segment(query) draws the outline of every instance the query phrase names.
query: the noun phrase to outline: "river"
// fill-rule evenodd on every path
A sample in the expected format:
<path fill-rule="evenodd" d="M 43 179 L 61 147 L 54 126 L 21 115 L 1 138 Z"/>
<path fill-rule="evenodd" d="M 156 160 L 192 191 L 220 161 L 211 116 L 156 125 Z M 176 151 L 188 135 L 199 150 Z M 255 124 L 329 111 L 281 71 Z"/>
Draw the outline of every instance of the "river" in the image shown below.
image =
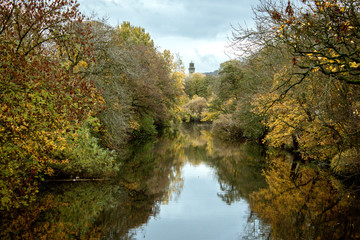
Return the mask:
<path fill-rule="evenodd" d="M 267 182 L 262 171 L 266 163 L 260 146 L 250 142 L 229 144 L 211 137 L 208 125 L 185 125 L 177 135 L 131 145 L 122 155 L 120 171 L 116 180 L 95 182 L 56 182 L 44 184 L 38 201 L 23 213 L 14 213 L 17 217 L 2 227 L 2 236 L 12 239 L 100 239 L 195 240 L 280 239 L 356 239 L 359 233 L 359 203 L 357 194 L 340 192 L 336 187 L 336 181 L 329 176 L 325 177 L 307 167 L 302 170 L 296 169 L 296 177 L 288 178 L 290 168 L 285 157 L 272 165 L 266 175 Z"/>

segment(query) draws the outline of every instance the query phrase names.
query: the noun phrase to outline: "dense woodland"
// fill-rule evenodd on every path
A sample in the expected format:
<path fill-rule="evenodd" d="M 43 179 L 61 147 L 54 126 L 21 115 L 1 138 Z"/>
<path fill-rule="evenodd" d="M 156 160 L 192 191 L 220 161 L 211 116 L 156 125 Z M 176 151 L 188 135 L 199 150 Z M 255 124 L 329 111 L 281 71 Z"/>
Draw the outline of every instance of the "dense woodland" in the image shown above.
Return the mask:
<path fill-rule="evenodd" d="M 253 29 L 234 28 L 232 46 L 235 52 L 242 53 L 241 60 L 232 60 L 222 63 L 217 77 L 194 74 L 185 84 L 185 91 L 191 99 L 184 107 L 188 120 L 213 121 L 213 130 L 223 137 L 229 139 L 239 138 L 259 139 L 269 147 L 292 150 L 303 161 L 319 163 L 329 167 L 340 176 L 358 178 L 360 167 L 359 160 L 359 116 L 360 67 L 359 58 L 359 1 L 299 1 L 283 3 L 279 1 L 264 1 L 254 10 L 257 28 Z"/>
<path fill-rule="evenodd" d="M 40 181 L 50 177 L 92 177 L 108 177 L 118 170 L 117 150 L 127 142 L 133 139 L 156 134 L 162 129 L 174 127 L 180 120 L 178 114 L 182 96 L 182 80 L 184 74 L 179 63 L 169 51 L 159 52 L 149 34 L 141 27 L 135 27 L 126 21 L 121 26 L 112 27 L 102 22 L 88 19 L 80 13 L 74 1 L 61 0 L 57 1 L 6 1 L 1 4 L 0 34 L 1 56 L 1 168 L 1 210 L 25 206 L 35 199 Z"/>
<path fill-rule="evenodd" d="M 269 187 L 252 195 L 256 211 L 270 222 L 275 222 L 290 214 L 280 209 L 277 213 L 265 211 L 261 204 L 276 206 L 289 198 L 279 192 L 294 194 L 309 186 L 320 191 L 322 182 L 327 182 L 327 192 L 321 195 L 329 201 L 333 191 L 349 187 L 351 191 L 346 192 L 348 201 L 358 191 L 360 168 L 360 6 L 357 0 L 320 0 L 278 1 L 264 0 L 254 9 L 256 29 L 234 28 L 230 47 L 240 58 L 222 63 L 217 75 L 211 77 L 197 72 L 186 77 L 181 61 L 168 51 L 160 51 L 144 28 L 132 26 L 128 21 L 114 28 L 104 21 L 89 19 L 81 14 L 76 3 L 69 0 L 45 1 L 5 0 L 0 6 L 0 92 L 0 162 L 0 194 L 2 211 L 22 208 L 35 200 L 39 186 L 45 178 L 110 178 L 122 168 L 118 157 L 126 144 L 134 140 L 166 133 L 174 133 L 181 122 L 212 122 L 212 133 L 226 141 L 257 140 L 268 150 L 269 166 L 266 176 Z M 320 166 L 331 174 L 331 183 L 309 168 L 301 169 L 293 163 Z M 282 167 L 286 162 L 279 151 L 286 150 L 294 156 L 290 173 L 285 173 Z M 347 205 L 339 200 L 333 206 Z M 295 211 L 303 209 L 303 205 L 294 206 Z M 295 202 L 311 201 L 304 198 Z"/>

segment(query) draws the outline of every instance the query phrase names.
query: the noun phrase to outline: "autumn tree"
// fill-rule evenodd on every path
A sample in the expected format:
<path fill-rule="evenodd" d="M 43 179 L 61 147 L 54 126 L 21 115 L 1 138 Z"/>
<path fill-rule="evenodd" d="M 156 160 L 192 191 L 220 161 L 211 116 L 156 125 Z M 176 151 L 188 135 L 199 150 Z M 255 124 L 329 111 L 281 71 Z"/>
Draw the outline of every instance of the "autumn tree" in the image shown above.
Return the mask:
<path fill-rule="evenodd" d="M 102 140 L 103 144 L 113 149 L 118 147 L 126 142 L 131 128 L 131 111 L 130 107 L 131 103 L 130 92 L 126 85 L 127 80 L 126 75 L 130 70 L 130 54 L 126 49 L 122 49 L 114 39 L 114 28 L 108 25 L 102 21 L 92 21 L 89 23 L 91 27 L 91 42 L 95 50 L 92 54 L 94 61 L 87 66 L 85 70 L 85 77 L 94 82 L 97 88 L 101 89 L 101 94 L 105 101 L 105 109 L 98 114 L 101 124 L 99 136 Z"/>
<path fill-rule="evenodd" d="M 189 76 L 186 79 L 184 86 L 184 90 L 186 94 L 187 94 L 189 98 L 193 98 L 194 94 L 200 97 L 207 98 L 210 96 L 210 91 L 209 87 L 210 85 L 209 80 L 211 79 L 201 73 L 194 73 Z"/>
<path fill-rule="evenodd" d="M 248 42 L 252 41 L 252 55 L 264 50 L 278 51 L 283 60 L 277 67 L 277 71 L 270 74 L 272 85 L 268 92 L 260 92 L 252 103 L 259 107 L 254 109 L 254 113 L 263 115 L 263 123 L 267 126 L 269 133 L 266 138 L 269 144 L 278 147 L 296 148 L 304 159 L 331 162 L 336 155 L 339 162 L 348 161 L 340 157 L 342 152 L 352 153 L 346 156 L 352 156 L 356 153 L 359 145 L 358 136 L 359 116 L 357 112 L 359 102 L 358 93 L 358 48 L 356 43 L 360 42 L 357 35 L 359 13 L 357 1 L 297 1 L 277 2 L 264 0 L 255 10 L 256 29 L 235 29 L 233 45 L 242 51 Z"/>
<path fill-rule="evenodd" d="M 235 98 L 235 100 L 238 100 L 240 96 L 241 92 L 241 83 L 243 79 L 243 75 L 242 68 L 241 64 L 239 60 L 230 60 L 226 62 L 225 62 L 220 65 L 219 74 L 220 81 L 219 92 L 219 96 L 223 99 Z"/>
<path fill-rule="evenodd" d="M 99 116 L 103 125 L 105 142 L 110 148 L 119 148 L 130 138 L 156 134 L 159 129 L 170 126 L 179 121 L 177 114 L 179 110 L 178 103 L 182 90 L 183 69 L 179 67 L 180 63 L 169 51 L 159 52 L 156 48 L 149 34 L 143 28 L 133 26 L 127 21 L 114 28 L 98 21 L 92 21 L 91 24 L 93 44 L 97 49 L 94 54 L 95 62 L 86 69 L 86 76 L 93 81 L 102 91 L 102 95 L 106 101 L 106 108 Z"/>
<path fill-rule="evenodd" d="M 205 98 L 194 95 L 192 99 L 187 103 L 183 106 L 183 108 L 185 112 L 184 120 L 187 122 L 192 121 L 198 121 L 202 120 L 203 116 L 203 115 L 207 109 L 208 105 L 208 103 Z"/>
<path fill-rule="evenodd" d="M 288 1 L 287 5 L 278 6 L 269 2 L 265 2 L 261 9 L 270 16 L 274 31 L 273 37 L 279 42 L 284 44 L 290 48 L 293 63 L 298 69 L 294 74 L 301 74 L 299 81 L 312 72 L 319 71 L 323 74 L 350 84 L 359 84 L 360 81 L 359 76 L 360 59 L 358 43 L 360 39 L 358 35 L 359 27 L 359 6 L 357 1 L 351 0 L 334 1 L 332 0 L 312 0 L 310 1 L 298 1 L 296 2 Z"/>
<path fill-rule="evenodd" d="M 81 45 L 81 40 L 71 36 L 76 35 L 72 26 L 82 21 L 84 17 L 79 12 L 78 5 L 72 1 L 62 0 L 52 2 L 15 0 L 3 2 L 0 7 L 0 44 L 1 54 L 0 83 L 1 93 L 0 100 L 1 108 L 0 117 L 1 165 L 0 169 L 1 173 L 0 185 L 1 191 L 1 210 L 21 207 L 33 200 L 36 194 L 38 182 L 47 174 L 51 175 L 53 171 L 49 164 L 60 161 L 51 154 L 57 150 L 61 151 L 68 146 L 65 136 L 79 128 L 87 117 L 93 115 L 100 108 L 102 100 L 94 85 L 79 76 L 70 74 L 68 70 L 62 66 L 62 62 L 57 54 L 57 49 L 62 48 L 60 43 L 65 39 L 71 39 L 73 45 Z"/>
<path fill-rule="evenodd" d="M 253 110 L 255 106 L 252 103 L 254 96 L 262 92 L 266 92 L 270 89 L 272 80 L 271 75 L 276 71 L 274 66 L 277 66 L 278 59 L 278 53 L 268 49 L 256 53 L 242 60 L 231 60 L 221 64 L 218 77 L 217 75 L 210 84 L 210 88 L 214 93 L 209 99 L 209 111 L 205 113 L 203 120 L 209 120 L 213 121 L 213 130 L 218 135 L 223 135 L 225 139 L 240 138 L 244 138 L 259 139 L 265 134 L 265 126 L 261 122 L 264 117 L 261 113 L 255 113 Z"/>
<path fill-rule="evenodd" d="M 169 51 L 159 52 L 154 46 L 148 34 L 143 28 L 132 26 L 125 22 L 114 31 L 114 40 L 128 52 L 130 59 L 126 75 L 125 73 L 126 85 L 131 92 L 131 110 L 134 114 L 132 115 L 133 125 L 133 133 L 137 132 L 141 134 L 141 132 L 152 135 L 156 132 L 150 129 L 166 127 L 171 122 L 175 120 L 174 112 L 178 95 L 182 94 L 181 83 L 182 76 L 174 73 L 177 72 L 177 67 Z M 123 40 L 124 38 L 128 40 L 125 43 Z"/>

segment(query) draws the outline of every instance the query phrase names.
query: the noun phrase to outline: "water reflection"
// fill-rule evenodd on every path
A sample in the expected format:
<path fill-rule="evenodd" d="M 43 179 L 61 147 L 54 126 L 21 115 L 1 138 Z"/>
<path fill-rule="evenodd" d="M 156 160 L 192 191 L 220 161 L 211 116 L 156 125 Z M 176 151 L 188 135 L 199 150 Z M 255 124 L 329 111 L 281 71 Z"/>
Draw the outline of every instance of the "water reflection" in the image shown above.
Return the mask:
<path fill-rule="evenodd" d="M 181 165 L 181 151 L 177 151 L 178 138 L 136 144 L 129 149 L 123 162 L 119 174 L 119 178 L 111 182 L 76 182 L 47 184 L 37 203 L 16 213 L 6 213 L 1 220 L 0 239 L 133 239 L 131 230 L 147 222 L 149 217 L 158 215 L 160 202 L 166 202 L 181 191 L 182 181 L 180 173 Z"/>
<path fill-rule="evenodd" d="M 360 206 L 358 189 L 347 188 L 337 179 L 326 170 L 308 164 L 297 166 L 295 172 L 291 172 L 291 164 L 283 157 L 272 157 L 272 165 L 266 173 L 266 180 L 269 186 L 251 195 L 251 208 L 256 212 L 264 219 L 272 225 L 271 236 L 274 239 L 360 239 Z"/>
<path fill-rule="evenodd" d="M 204 162 L 214 168 L 220 185 L 221 191 L 218 195 L 222 200 L 228 204 L 230 204 L 241 199 L 249 199 L 249 194 L 266 185 L 264 177 L 262 175 L 262 169 L 266 163 L 262 153 L 263 151 L 262 147 L 255 143 L 251 142 L 246 142 L 241 144 L 225 142 L 211 136 L 205 125 L 202 131 L 194 131 L 194 126 L 190 125 L 189 127 L 183 130 L 183 135 L 188 140 L 189 138 L 188 145 L 184 147 L 186 155 L 191 163 L 196 164 Z"/>
<path fill-rule="evenodd" d="M 152 217 L 156 216 L 159 212 L 159 207 L 161 203 L 166 203 L 180 192 L 182 188 L 181 168 L 182 164 L 181 157 L 181 151 L 176 151 L 180 143 L 179 138 L 171 139 L 162 139 L 154 142 L 140 143 L 136 144 L 130 149 L 131 153 L 129 157 L 123 161 L 118 181 L 124 188 L 126 195 L 126 199 L 122 199 L 113 207 L 104 209 L 97 221 L 103 225 L 103 230 L 102 239 L 134 239 L 135 232 L 133 230 L 145 223 Z"/>
<path fill-rule="evenodd" d="M 18 212 L 7 213 L 2 220 L 1 239 L 88 239 L 91 237 L 100 238 L 101 234 L 101 230 L 95 222 L 96 217 L 100 214 L 103 208 L 114 203 L 118 197 L 119 187 L 111 184 L 93 183 L 65 183 L 55 185 L 51 184 L 47 186 L 47 193 L 43 194 L 36 203 L 28 208 Z"/>
<path fill-rule="evenodd" d="M 263 162 L 259 146 L 250 143 L 238 144 L 225 144 L 212 138 L 208 126 L 189 125 L 183 128 L 181 133 L 171 138 L 162 138 L 154 141 L 138 143 L 131 146 L 123 157 L 118 179 L 111 182 L 84 182 L 47 184 L 37 203 L 16 213 L 6 213 L 1 221 L 0 238 L 5 239 L 235 239 L 256 237 L 261 240 L 263 232 L 269 232 L 269 228 L 248 207 L 249 194 L 265 186 L 265 181 L 261 174 Z M 249 231 L 256 226 L 257 231 Z"/>
<path fill-rule="evenodd" d="M 299 165 L 295 168 L 293 163 L 281 155 L 270 155 L 271 164 L 265 172 L 266 182 L 262 172 L 265 163 L 261 147 L 253 143 L 231 144 L 222 142 L 211 136 L 208 126 L 189 125 L 183 128 L 180 135 L 136 144 L 127 149 L 124 155 L 118 178 L 111 182 L 85 182 L 46 184 L 38 201 L 28 208 L 9 213 L 1 212 L 0 239 L 188 239 L 360 239 L 360 213 L 359 190 L 347 187 L 325 170 L 309 165 Z"/>
<path fill-rule="evenodd" d="M 170 239 L 174 240 L 191 239 L 237 239 L 241 234 L 246 224 L 247 217 L 249 213 L 248 204 L 243 200 L 228 206 L 216 195 L 220 190 L 217 183 L 215 170 L 204 163 L 201 163 L 195 166 L 188 162 L 182 169 L 184 180 L 184 187 L 177 201 L 170 202 L 168 205 L 161 205 L 159 214 L 155 218 L 151 218 L 142 228 L 137 230 L 136 238 L 149 240 L 156 239 Z"/>
<path fill-rule="evenodd" d="M 254 232 L 246 231 L 256 219 L 259 226 L 265 225 L 249 210 L 247 201 L 249 192 L 253 192 L 266 184 L 264 179 L 261 175 L 261 169 L 263 162 L 260 147 L 250 143 L 242 144 L 239 148 L 239 144 L 227 144 L 214 140 L 208 130 L 209 126 L 203 125 L 200 132 L 197 125 L 190 125 L 182 129 L 181 150 L 185 164 L 182 170 L 184 185 L 181 193 L 177 201 L 170 202 L 169 205 L 161 205 L 159 214 L 150 220 L 136 231 L 136 239 L 240 239 L 252 236 Z M 257 235 L 258 239 L 262 239 L 262 233 Z M 270 230 L 264 228 L 267 232 Z"/>

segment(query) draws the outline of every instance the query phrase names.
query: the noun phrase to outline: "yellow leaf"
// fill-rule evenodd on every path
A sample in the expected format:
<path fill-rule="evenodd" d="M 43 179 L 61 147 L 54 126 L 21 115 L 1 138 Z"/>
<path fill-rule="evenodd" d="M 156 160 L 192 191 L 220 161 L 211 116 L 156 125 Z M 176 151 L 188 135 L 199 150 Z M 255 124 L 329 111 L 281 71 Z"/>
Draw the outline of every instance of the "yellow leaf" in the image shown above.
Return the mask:
<path fill-rule="evenodd" d="M 358 68 L 360 65 L 360 63 L 352 62 L 349 63 L 349 64 L 351 68 Z"/>

